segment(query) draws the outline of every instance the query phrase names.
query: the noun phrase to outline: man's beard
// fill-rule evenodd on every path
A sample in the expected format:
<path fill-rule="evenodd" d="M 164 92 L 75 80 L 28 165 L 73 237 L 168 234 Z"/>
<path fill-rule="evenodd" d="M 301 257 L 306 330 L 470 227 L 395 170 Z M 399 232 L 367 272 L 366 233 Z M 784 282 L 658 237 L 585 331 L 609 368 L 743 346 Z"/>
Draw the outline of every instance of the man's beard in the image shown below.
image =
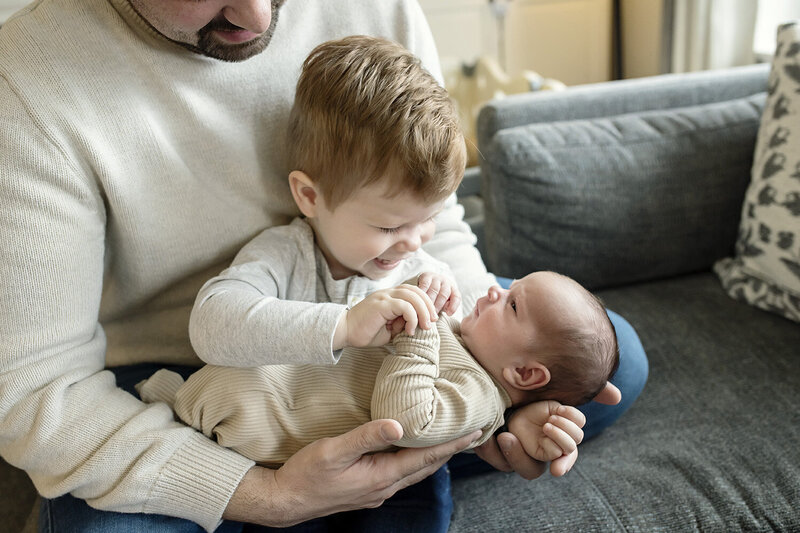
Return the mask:
<path fill-rule="evenodd" d="M 214 20 L 198 31 L 198 45 L 189 47 L 192 51 L 218 60 L 233 62 L 239 62 L 250 58 L 260 53 L 266 49 L 272 38 L 278 18 L 279 8 L 286 0 L 271 0 L 271 20 L 269 28 L 253 40 L 237 44 L 233 44 L 222 42 L 214 35 L 213 31 L 235 31 L 243 29 L 225 20 Z"/>

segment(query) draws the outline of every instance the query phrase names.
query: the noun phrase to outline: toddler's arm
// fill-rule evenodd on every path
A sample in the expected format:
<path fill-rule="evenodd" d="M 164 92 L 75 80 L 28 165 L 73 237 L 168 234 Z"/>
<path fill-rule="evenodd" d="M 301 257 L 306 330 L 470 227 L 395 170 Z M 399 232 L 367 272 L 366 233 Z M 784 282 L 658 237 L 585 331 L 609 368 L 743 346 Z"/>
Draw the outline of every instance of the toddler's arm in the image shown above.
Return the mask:
<path fill-rule="evenodd" d="M 258 235 L 240 250 L 230 267 L 204 284 L 197 295 L 189 322 L 189 334 L 194 350 L 204 362 L 221 366 L 252 367 L 268 364 L 335 364 L 340 354 L 332 346 L 333 335 L 337 324 L 346 310 L 346 305 L 327 302 L 317 304 L 315 258 L 312 238 L 307 234 L 312 230 L 297 223 L 268 229 Z"/>

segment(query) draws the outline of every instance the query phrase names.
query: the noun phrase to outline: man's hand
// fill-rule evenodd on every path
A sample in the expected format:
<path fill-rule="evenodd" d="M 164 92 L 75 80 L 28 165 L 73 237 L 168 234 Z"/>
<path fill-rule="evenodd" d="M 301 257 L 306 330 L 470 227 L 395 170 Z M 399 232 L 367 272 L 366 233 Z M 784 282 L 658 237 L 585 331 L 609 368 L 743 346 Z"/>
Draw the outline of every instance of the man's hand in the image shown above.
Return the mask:
<path fill-rule="evenodd" d="M 338 324 L 334 336 L 333 349 L 340 349 L 345 347 L 382 346 L 391 340 L 393 323 L 397 324 L 396 319 L 401 319 L 405 330 L 411 336 L 418 326 L 424 329 L 429 329 L 438 316 L 431 300 L 424 291 L 417 287 L 405 284 L 397 287 L 375 291 L 343 315 Z"/>
<path fill-rule="evenodd" d="M 481 435 L 478 431 L 450 442 L 426 448 L 406 448 L 398 451 L 380 452 L 402 437 L 402 427 L 394 420 L 375 420 L 367 423 L 341 436 L 317 441 L 305 447 L 293 456 L 277 471 L 255 466 L 246 474 L 229 503 L 223 518 L 275 527 L 284 527 L 334 513 L 363 508 L 376 508 L 399 490 L 420 481 L 437 470 L 454 454 L 464 450 Z"/>
<path fill-rule="evenodd" d="M 522 477 L 529 480 L 539 477 L 546 470 L 546 464 L 531 457 L 526 453 L 525 448 L 519 438 L 512 433 L 505 432 L 489 440 L 475 450 L 480 457 L 498 470 L 509 472 L 514 471 Z M 577 460 L 578 453 L 577 449 L 572 453 L 563 455 L 550 464 L 550 471 L 552 476 L 562 476 L 568 472 Z M 615 405 L 621 401 L 621 393 L 618 388 L 611 383 L 607 383 L 605 388 L 595 397 L 593 401 L 609 405 Z"/>
<path fill-rule="evenodd" d="M 430 272 L 424 272 L 419 275 L 417 284 L 419 288 L 426 292 L 426 293 L 432 301 L 437 314 L 442 311 L 451 316 L 457 311 L 461 304 L 461 294 L 454 280 L 447 276 L 441 274 Z"/>

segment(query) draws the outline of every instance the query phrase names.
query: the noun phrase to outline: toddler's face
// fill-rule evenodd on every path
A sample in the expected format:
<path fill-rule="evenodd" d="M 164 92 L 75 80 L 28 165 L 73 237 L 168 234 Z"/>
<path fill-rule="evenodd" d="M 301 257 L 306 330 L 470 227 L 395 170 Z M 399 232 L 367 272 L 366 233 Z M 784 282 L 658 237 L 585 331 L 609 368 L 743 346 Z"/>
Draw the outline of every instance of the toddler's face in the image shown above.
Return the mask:
<path fill-rule="evenodd" d="M 444 200 L 424 206 L 417 197 L 409 193 L 402 193 L 388 199 L 385 185 L 379 183 L 362 188 L 330 212 L 322 201 L 313 222 L 318 245 L 327 259 L 333 278 L 340 279 L 357 273 L 376 280 L 386 276 L 414 253 L 433 236 L 435 229 L 433 218 L 443 208 Z"/>
<path fill-rule="evenodd" d="M 490 288 L 487 295 L 479 299 L 473 311 L 461 321 L 461 335 L 467 347 L 478 362 L 496 378 L 500 377 L 503 368 L 511 365 L 522 366 L 531 353 L 544 353 L 548 346 L 559 342 L 549 332 L 555 331 L 562 321 L 579 319 L 586 306 L 570 280 L 549 272 L 535 272 L 513 282 L 508 290 L 496 286 Z"/>

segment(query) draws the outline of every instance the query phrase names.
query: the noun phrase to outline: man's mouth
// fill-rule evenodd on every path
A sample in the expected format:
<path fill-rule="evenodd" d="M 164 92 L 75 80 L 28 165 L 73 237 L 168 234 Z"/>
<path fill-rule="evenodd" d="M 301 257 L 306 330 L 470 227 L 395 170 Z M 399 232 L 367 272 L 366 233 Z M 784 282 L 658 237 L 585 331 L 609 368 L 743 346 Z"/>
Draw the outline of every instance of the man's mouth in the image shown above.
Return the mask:
<path fill-rule="evenodd" d="M 251 41 L 259 36 L 259 34 L 243 29 L 227 30 L 218 29 L 213 32 L 224 41 L 233 44 L 238 44 Z"/>

